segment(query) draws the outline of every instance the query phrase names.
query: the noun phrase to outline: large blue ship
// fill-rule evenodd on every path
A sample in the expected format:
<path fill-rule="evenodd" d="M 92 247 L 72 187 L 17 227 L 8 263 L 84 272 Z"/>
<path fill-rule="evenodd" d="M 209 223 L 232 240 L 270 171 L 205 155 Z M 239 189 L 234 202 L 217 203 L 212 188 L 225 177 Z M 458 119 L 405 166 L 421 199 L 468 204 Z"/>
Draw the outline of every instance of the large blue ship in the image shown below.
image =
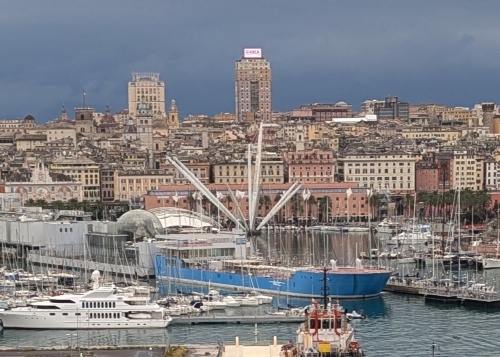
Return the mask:
<path fill-rule="evenodd" d="M 364 298 L 379 295 L 385 286 L 391 274 L 390 270 L 363 267 L 358 259 L 356 267 L 340 267 L 333 261 L 326 267 L 289 267 L 270 264 L 263 259 L 254 258 L 246 256 L 246 238 L 237 236 L 215 237 L 208 235 L 204 238 L 199 236 L 195 238 L 191 235 L 170 235 L 168 241 L 161 244 L 161 252 L 155 258 L 156 279 L 179 285 L 192 285 L 242 291 L 257 291 L 263 293 L 282 295 L 293 297 L 322 297 L 326 288 L 327 295 L 340 298 Z M 324 281 L 326 276 L 326 285 Z"/>
<path fill-rule="evenodd" d="M 296 297 L 322 297 L 324 286 L 323 280 L 325 275 L 322 268 L 295 269 L 287 279 L 268 275 L 258 276 L 253 273 L 249 274 L 234 271 L 230 272 L 185 266 L 185 262 L 176 258 L 170 259 L 163 256 L 156 256 L 157 279 L 171 281 L 176 283 L 203 286 L 208 286 L 225 289 L 232 289 L 242 291 L 258 291 L 263 293 L 280 294 Z M 327 266 L 326 276 L 327 280 L 327 295 L 342 298 L 365 298 L 379 295 L 385 286 L 391 274 L 389 270 L 342 267 L 332 268 Z"/>

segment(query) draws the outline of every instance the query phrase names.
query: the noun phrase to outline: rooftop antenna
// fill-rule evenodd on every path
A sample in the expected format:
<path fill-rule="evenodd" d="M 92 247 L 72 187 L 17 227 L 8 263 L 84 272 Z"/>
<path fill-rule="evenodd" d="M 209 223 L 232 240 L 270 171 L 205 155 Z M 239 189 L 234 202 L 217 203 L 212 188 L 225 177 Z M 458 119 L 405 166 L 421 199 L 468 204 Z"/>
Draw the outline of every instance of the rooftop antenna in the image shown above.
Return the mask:
<path fill-rule="evenodd" d="M 83 96 L 82 94 L 83 100 L 83 108 L 86 108 L 86 97 L 87 95 L 85 90 L 83 90 Z"/>

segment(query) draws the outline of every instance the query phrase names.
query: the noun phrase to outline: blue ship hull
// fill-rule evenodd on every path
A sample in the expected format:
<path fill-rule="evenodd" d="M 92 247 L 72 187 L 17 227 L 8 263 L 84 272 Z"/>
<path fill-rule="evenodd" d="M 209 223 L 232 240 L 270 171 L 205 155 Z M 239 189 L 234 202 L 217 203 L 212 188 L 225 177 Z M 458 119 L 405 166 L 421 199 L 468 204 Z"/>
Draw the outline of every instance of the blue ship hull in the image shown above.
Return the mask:
<path fill-rule="evenodd" d="M 246 275 L 228 272 L 186 267 L 182 267 L 179 261 L 173 259 L 170 265 L 167 258 L 163 256 L 156 256 L 156 279 L 182 284 L 191 284 L 210 287 L 246 291 L 256 290 L 263 293 L 276 294 L 284 294 L 296 297 L 323 297 L 324 275 L 323 269 L 311 270 L 312 269 L 302 270 L 298 269 L 289 279 L 281 279 L 267 276 Z M 379 295 L 385 286 L 391 274 L 390 270 L 344 268 L 339 267 L 336 271 L 328 270 L 326 274 L 327 280 L 327 295 L 339 298 L 365 298 Z"/>

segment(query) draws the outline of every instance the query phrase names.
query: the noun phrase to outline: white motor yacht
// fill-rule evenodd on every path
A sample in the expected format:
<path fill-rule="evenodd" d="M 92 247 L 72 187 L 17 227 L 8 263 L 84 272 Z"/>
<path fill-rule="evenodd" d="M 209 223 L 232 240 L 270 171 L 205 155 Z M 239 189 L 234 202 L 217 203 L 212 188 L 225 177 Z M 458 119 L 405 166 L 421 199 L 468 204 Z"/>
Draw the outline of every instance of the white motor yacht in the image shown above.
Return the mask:
<path fill-rule="evenodd" d="M 99 286 L 100 277 L 97 271 L 92 274 L 93 289 L 83 294 L 64 294 L 50 297 L 49 300 L 33 302 L 29 306 L 12 308 L 4 311 L 0 311 L 0 318 L 4 328 L 33 329 L 103 329 L 126 328 L 165 328 L 172 319 L 168 314 L 166 310 L 157 304 L 146 301 L 144 297 L 125 292 L 120 293 L 114 285 L 108 286 Z"/>

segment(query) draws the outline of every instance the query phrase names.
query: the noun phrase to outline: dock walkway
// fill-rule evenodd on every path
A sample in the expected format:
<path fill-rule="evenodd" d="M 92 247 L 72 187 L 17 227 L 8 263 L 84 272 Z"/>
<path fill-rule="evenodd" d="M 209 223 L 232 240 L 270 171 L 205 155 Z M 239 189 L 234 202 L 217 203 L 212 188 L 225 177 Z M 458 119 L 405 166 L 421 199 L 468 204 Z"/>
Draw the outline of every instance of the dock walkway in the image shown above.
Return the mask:
<path fill-rule="evenodd" d="M 170 325 L 186 325 L 209 324 L 253 324 L 257 323 L 262 324 L 289 323 L 300 323 L 304 321 L 304 317 L 300 316 L 263 315 L 259 316 L 222 316 L 212 315 L 210 316 L 203 316 L 181 317 L 174 317 L 170 323 Z"/>

